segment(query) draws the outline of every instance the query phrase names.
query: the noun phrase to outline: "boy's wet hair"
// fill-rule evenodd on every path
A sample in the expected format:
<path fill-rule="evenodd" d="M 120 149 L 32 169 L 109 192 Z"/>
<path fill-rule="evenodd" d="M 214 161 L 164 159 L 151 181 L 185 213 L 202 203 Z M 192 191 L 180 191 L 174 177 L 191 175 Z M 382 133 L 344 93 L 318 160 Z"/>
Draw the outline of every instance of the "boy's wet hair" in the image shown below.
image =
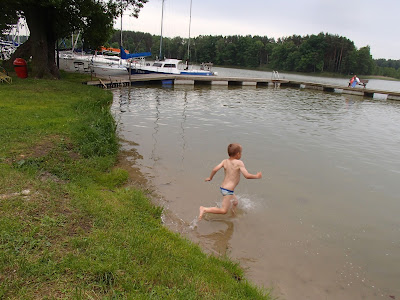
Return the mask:
<path fill-rule="evenodd" d="M 231 157 L 235 156 L 236 154 L 241 152 L 242 150 L 242 148 L 240 144 L 234 143 L 233 144 L 229 144 L 227 151 L 228 149 L 228 155 Z"/>

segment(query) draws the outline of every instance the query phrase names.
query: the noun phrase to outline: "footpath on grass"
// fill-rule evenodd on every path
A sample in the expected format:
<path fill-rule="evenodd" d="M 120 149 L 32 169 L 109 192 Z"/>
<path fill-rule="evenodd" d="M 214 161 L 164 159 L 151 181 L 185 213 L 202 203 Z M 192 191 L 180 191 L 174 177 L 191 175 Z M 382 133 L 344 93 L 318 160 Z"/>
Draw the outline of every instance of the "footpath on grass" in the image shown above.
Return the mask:
<path fill-rule="evenodd" d="M 88 78 L 77 74 L 63 74 L 61 81 L 13 78 L 13 84 L 0 83 L 0 298 L 11 299 L 45 299 L 66 298 L 89 299 L 110 298 L 137 299 L 271 299 L 268 290 L 262 290 L 247 281 L 240 266 L 229 259 L 207 255 L 196 245 L 165 228 L 161 222 L 162 209 L 152 204 L 145 192 L 136 187 L 127 185 L 129 178 L 128 172 L 116 167 L 119 149 L 115 123 L 110 111 L 112 100 L 111 92 L 80 84 Z"/>

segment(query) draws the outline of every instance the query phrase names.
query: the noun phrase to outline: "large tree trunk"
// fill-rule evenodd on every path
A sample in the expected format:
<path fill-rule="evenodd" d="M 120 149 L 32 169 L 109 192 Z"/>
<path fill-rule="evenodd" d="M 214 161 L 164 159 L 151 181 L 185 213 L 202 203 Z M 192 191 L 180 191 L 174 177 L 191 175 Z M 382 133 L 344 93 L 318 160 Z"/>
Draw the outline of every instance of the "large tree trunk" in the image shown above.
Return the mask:
<path fill-rule="evenodd" d="M 26 9 L 25 16 L 30 32 L 30 37 L 26 42 L 17 49 L 12 58 L 12 62 L 15 57 L 21 57 L 28 60 L 31 56 L 32 62 L 32 76 L 36 78 L 52 78 L 56 79 L 59 78 L 59 71 L 55 62 L 55 46 L 56 38 L 54 32 L 54 23 L 53 16 L 55 15 L 53 9 L 49 8 L 40 8 L 33 6 Z"/>

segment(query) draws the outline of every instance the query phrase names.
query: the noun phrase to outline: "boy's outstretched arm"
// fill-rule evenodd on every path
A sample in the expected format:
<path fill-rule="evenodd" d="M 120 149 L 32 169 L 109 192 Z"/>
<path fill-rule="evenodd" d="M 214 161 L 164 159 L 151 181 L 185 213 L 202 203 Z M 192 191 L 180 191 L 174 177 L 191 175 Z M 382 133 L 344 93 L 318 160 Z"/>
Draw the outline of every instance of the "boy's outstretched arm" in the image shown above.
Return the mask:
<path fill-rule="evenodd" d="M 262 174 L 263 173 L 259 172 L 256 174 L 252 174 L 248 172 L 243 163 L 240 167 L 240 170 L 243 175 L 246 179 L 260 179 L 262 178 Z"/>
<path fill-rule="evenodd" d="M 204 180 L 206 181 L 211 181 L 214 176 L 218 171 L 219 170 L 223 167 L 223 161 L 215 167 L 213 169 L 209 177 Z"/>

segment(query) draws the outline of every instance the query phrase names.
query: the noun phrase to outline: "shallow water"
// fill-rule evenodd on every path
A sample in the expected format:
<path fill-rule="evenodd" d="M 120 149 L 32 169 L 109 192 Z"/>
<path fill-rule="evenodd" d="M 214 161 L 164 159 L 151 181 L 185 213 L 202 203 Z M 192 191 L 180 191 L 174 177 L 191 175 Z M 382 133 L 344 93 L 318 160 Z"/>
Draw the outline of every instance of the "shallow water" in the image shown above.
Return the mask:
<path fill-rule="evenodd" d="M 176 218 L 169 221 L 172 228 L 178 220 L 180 231 L 212 253 L 227 254 L 241 263 L 247 269 L 248 277 L 257 284 L 274 288 L 274 294 L 284 299 L 391 299 L 400 297 L 400 196 L 400 102 L 367 99 L 358 96 L 288 88 L 245 88 L 176 86 L 172 87 L 135 87 L 114 90 L 113 108 L 122 139 L 138 143 L 133 146 L 140 155 L 134 161 L 148 177 L 157 193 L 162 196 L 162 203 Z M 263 180 L 242 180 L 235 192 L 240 200 L 237 216 L 206 215 L 203 221 L 196 223 L 199 205 L 212 206 L 222 201 L 218 190 L 224 172 L 219 172 L 210 183 L 203 182 L 214 166 L 227 157 L 226 148 L 230 142 L 240 142 L 243 147 L 242 159 L 250 173 L 263 172 Z"/>

